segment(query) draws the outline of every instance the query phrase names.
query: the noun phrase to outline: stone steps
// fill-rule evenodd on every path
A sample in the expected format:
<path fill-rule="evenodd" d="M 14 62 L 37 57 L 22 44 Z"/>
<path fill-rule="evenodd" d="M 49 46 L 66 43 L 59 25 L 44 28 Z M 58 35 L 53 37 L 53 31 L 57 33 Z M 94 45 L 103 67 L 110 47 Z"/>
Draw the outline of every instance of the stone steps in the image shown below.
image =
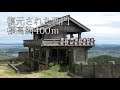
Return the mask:
<path fill-rule="evenodd" d="M 14 67 L 18 68 L 21 73 L 27 73 L 31 72 L 31 68 L 29 67 L 24 63 L 17 65 Z"/>

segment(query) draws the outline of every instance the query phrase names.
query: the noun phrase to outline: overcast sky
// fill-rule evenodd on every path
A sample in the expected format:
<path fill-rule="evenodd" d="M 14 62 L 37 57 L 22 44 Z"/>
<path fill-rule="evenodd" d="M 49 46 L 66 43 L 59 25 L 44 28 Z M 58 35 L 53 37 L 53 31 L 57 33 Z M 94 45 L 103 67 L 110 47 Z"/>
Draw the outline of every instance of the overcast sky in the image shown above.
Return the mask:
<path fill-rule="evenodd" d="M 25 17 L 23 18 L 31 17 L 33 18 L 38 17 L 42 19 L 44 19 L 46 17 L 50 18 L 55 17 L 61 17 L 69 14 L 70 16 L 87 27 L 91 30 L 90 32 L 86 32 L 82 33 L 82 38 L 87 37 L 85 38 L 91 37 L 95 38 L 96 42 L 96 44 L 120 44 L 120 12 L 0 12 L 0 43 L 23 43 L 23 40 L 30 39 L 32 39 L 32 35 L 8 35 L 7 30 L 8 27 L 7 18 L 11 16 L 14 17 Z"/>

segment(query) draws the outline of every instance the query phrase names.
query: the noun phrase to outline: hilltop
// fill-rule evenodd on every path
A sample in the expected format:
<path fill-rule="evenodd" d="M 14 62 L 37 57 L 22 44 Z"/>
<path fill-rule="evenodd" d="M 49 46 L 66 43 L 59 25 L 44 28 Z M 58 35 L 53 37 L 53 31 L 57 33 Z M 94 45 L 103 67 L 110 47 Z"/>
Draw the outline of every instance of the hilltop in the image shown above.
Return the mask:
<path fill-rule="evenodd" d="M 88 59 L 88 62 L 91 63 L 96 62 L 98 64 L 108 64 L 110 60 L 111 61 L 115 61 L 116 64 L 120 64 L 120 57 L 113 57 L 109 55 L 103 55 L 94 57 Z"/>

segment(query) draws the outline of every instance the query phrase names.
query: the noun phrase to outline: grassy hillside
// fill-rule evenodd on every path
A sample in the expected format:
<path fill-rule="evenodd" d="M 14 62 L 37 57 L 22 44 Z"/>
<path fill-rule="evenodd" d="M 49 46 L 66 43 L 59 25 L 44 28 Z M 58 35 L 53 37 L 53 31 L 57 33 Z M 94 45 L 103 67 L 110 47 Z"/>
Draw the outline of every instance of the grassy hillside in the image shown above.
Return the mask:
<path fill-rule="evenodd" d="M 16 74 L 14 70 L 10 67 L 7 65 L 0 65 L 0 78 L 70 78 L 72 77 L 68 76 L 66 71 L 61 72 L 60 70 L 60 66 L 58 65 L 52 67 L 51 69 L 42 71 L 43 72 L 34 72 L 31 74 Z"/>

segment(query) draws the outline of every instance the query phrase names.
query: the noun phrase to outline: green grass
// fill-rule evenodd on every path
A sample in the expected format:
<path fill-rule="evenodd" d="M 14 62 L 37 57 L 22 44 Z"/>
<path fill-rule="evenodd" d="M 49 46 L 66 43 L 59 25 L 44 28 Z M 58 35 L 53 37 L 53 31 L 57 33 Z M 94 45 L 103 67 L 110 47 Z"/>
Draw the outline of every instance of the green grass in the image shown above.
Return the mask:
<path fill-rule="evenodd" d="M 16 75 L 15 71 L 9 66 L 7 65 L 3 67 L 5 67 L 5 73 L 11 75 Z"/>
<path fill-rule="evenodd" d="M 69 78 L 71 77 L 67 75 L 67 70 L 64 69 L 68 69 L 64 66 L 60 67 L 59 65 L 54 65 L 56 66 L 52 66 L 49 70 L 46 70 L 42 71 L 43 75 L 41 76 L 44 78 Z M 61 69 L 62 69 L 62 70 L 61 71 Z"/>
<path fill-rule="evenodd" d="M 64 66 L 60 67 L 59 65 L 52 66 L 49 70 L 45 70 L 37 72 L 33 72 L 30 74 L 19 74 L 15 73 L 15 72 L 10 66 L 6 65 L 2 65 L 1 67 L 0 65 L 0 78 L 71 78 L 71 77 L 67 75 L 67 68 Z"/>

